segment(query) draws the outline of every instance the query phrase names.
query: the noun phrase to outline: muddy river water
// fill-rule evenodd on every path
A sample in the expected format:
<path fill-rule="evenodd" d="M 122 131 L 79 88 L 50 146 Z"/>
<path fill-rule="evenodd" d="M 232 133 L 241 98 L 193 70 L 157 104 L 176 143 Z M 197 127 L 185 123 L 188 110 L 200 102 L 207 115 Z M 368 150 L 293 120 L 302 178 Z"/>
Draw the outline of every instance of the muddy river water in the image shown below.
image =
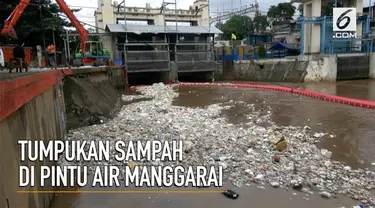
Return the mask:
<path fill-rule="evenodd" d="M 211 104 L 225 102 L 230 100 L 248 103 L 255 103 L 257 108 L 262 109 L 272 108 L 273 114 L 272 118 L 277 124 L 282 125 L 310 126 L 313 131 L 321 131 L 337 135 L 335 138 L 321 141 L 318 146 L 332 151 L 332 159 L 344 162 L 353 167 L 367 168 L 375 170 L 375 166 L 371 165 L 375 160 L 375 127 L 374 110 L 359 108 L 281 92 L 265 91 L 250 89 L 244 89 L 221 87 L 181 87 L 177 89 L 179 96 L 173 101 L 174 105 L 190 107 L 203 107 Z M 158 207 L 166 208 L 203 207 L 276 207 L 281 208 L 304 207 L 311 207 L 328 208 L 345 206 L 350 207 L 360 203 L 343 196 L 333 199 L 324 199 L 317 195 L 313 195 L 309 200 L 304 199 L 306 194 L 292 190 L 276 189 L 267 186 L 265 190 L 254 187 L 233 188 L 230 184 L 225 184 L 225 188 L 232 188 L 240 194 L 239 200 L 231 200 L 219 194 L 173 194 L 169 193 L 151 194 L 71 194 L 57 195 L 53 208 L 97 208 L 106 207 L 110 208 L 129 207 L 135 208 Z M 347 81 L 334 84 L 307 84 L 299 86 L 304 89 L 360 99 L 375 100 L 375 81 L 367 80 Z M 248 110 L 244 104 L 238 103 L 234 108 L 224 111 L 223 115 L 232 123 L 238 123 L 246 121 L 246 114 Z M 91 188 L 84 188 L 85 191 Z"/>

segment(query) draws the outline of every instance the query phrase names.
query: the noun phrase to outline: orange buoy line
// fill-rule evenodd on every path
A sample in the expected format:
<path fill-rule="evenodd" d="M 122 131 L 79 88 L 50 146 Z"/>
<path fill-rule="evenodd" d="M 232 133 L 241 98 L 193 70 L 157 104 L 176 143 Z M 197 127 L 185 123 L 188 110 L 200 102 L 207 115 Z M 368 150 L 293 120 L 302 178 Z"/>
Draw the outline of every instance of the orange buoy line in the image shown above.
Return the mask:
<path fill-rule="evenodd" d="M 172 83 L 167 85 L 178 86 L 220 86 L 240 88 L 248 88 L 268 90 L 285 92 L 297 94 L 322 100 L 339 103 L 364 108 L 375 109 L 375 102 L 373 101 L 356 99 L 345 97 L 316 92 L 300 89 L 290 88 L 292 87 L 274 86 L 270 85 L 252 84 L 237 84 L 239 83 L 234 84 L 228 83 L 230 84 L 222 83 L 194 83 L 181 82 L 177 83 Z M 137 86 L 134 86 L 135 88 L 145 86 L 150 86 L 148 85 L 141 85 Z"/>

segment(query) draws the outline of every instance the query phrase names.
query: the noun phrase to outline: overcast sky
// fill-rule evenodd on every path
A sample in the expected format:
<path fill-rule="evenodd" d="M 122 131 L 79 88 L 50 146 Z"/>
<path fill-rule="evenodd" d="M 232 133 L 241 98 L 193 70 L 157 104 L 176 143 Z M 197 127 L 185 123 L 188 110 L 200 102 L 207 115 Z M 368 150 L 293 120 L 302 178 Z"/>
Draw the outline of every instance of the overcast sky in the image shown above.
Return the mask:
<path fill-rule="evenodd" d="M 65 0 L 71 8 L 83 8 L 77 15 L 80 21 L 84 22 L 95 25 L 94 12 L 98 4 L 98 0 Z M 215 16 L 218 12 L 229 11 L 232 9 L 232 3 L 233 5 L 233 9 L 239 8 L 243 6 L 256 2 L 251 0 L 209 0 L 211 16 Z M 162 0 L 135 0 L 137 1 L 130 0 L 126 0 L 126 7 L 132 6 L 145 7 L 146 3 L 150 3 L 152 7 L 160 7 Z M 267 13 L 269 6 L 276 5 L 281 2 L 289 2 L 289 0 L 258 0 L 259 6 L 260 6 L 260 10 L 263 14 Z M 177 0 L 177 8 L 182 9 L 188 9 L 190 4 L 191 6 L 195 0 Z M 364 6 L 368 6 L 368 1 L 364 0 Z M 164 0 L 167 2 L 172 2 L 175 0 Z M 119 3 L 122 0 L 118 0 Z"/>
<path fill-rule="evenodd" d="M 78 14 L 76 14 L 80 21 L 86 22 L 91 24 L 95 24 L 94 17 L 94 11 L 98 4 L 98 0 L 65 0 L 71 8 L 83 8 Z M 210 0 L 210 8 L 211 16 L 215 16 L 218 12 L 229 11 L 232 9 L 232 0 Z M 145 7 L 146 3 L 150 3 L 152 7 L 160 7 L 162 0 L 139 0 L 135 1 L 127 0 L 126 6 L 132 6 Z M 259 0 L 258 2 L 260 7 L 260 11 L 265 14 L 271 5 L 276 5 L 281 2 L 289 2 L 284 0 Z M 194 0 L 177 0 L 177 8 L 182 9 L 188 9 L 190 5 L 193 5 Z M 233 9 L 239 8 L 242 6 L 248 5 L 255 2 L 250 0 L 233 0 Z M 175 0 L 164 0 L 167 2 L 172 2 Z M 121 3 L 121 0 L 117 1 Z"/>

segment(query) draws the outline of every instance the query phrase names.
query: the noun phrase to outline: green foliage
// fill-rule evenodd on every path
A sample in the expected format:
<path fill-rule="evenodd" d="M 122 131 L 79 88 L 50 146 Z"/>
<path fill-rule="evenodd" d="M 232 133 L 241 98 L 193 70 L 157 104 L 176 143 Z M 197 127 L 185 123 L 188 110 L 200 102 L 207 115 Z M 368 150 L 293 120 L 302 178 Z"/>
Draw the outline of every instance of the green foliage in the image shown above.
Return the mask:
<path fill-rule="evenodd" d="M 303 4 L 299 4 L 298 8 L 297 8 L 300 14 L 300 16 L 303 16 Z"/>
<path fill-rule="evenodd" d="M 262 42 L 258 47 L 258 54 L 260 58 L 265 58 L 266 54 L 266 50 L 264 45 Z"/>
<path fill-rule="evenodd" d="M 31 0 L 30 4 L 25 10 L 15 25 L 14 28 L 16 32 L 19 39 L 17 42 L 25 43 L 26 46 L 44 45 L 43 42 L 43 33 L 45 37 L 46 45 L 53 43 L 53 32 L 54 30 L 56 45 L 58 47 L 63 47 L 63 43 L 61 38 L 61 34 L 65 34 L 63 26 L 72 26 L 68 21 L 59 17 L 58 14 L 60 10 L 57 4 L 54 3 L 50 0 Z M 4 26 L 4 20 L 7 19 L 12 12 L 20 1 L 16 0 L 0 0 L 0 28 L 2 29 Z M 0 42 L 7 43 L 12 43 L 15 41 L 10 41 L 3 37 L 0 37 Z M 41 7 L 34 5 L 39 3 Z"/>
<path fill-rule="evenodd" d="M 327 1 L 329 2 L 324 2 L 326 3 L 322 4 L 322 8 L 321 13 L 322 11 L 322 16 L 333 16 L 333 2 Z"/>
<path fill-rule="evenodd" d="M 284 3 L 280 3 L 276 6 L 272 6 L 270 7 L 268 13 L 267 11 L 267 16 L 270 20 L 275 21 L 280 21 L 293 19 L 293 15 L 295 14 L 296 7 L 291 4 L 293 3 L 289 3 L 285 2 Z"/>
<path fill-rule="evenodd" d="M 97 36 L 89 36 L 89 40 L 92 41 L 98 41 L 101 39 Z M 92 34 L 97 32 L 94 30 L 96 29 L 90 28 L 87 30 L 89 34 L 92 33 Z"/>
<path fill-rule="evenodd" d="M 79 50 L 79 48 L 81 41 L 79 36 L 73 36 L 75 37 L 70 37 L 69 40 L 70 44 L 70 48 L 73 50 Z M 97 36 L 89 36 L 89 41 L 98 41 L 101 39 Z M 91 28 L 88 28 L 87 31 L 89 34 L 92 33 L 96 33 L 95 29 Z M 69 33 L 78 33 L 74 30 L 70 30 Z"/>
<path fill-rule="evenodd" d="M 253 20 L 254 28 L 255 32 L 259 34 L 265 32 L 267 28 L 269 25 L 269 23 L 267 19 L 267 16 L 263 15 L 261 15 L 258 11 L 255 15 L 255 16 Z"/>
<path fill-rule="evenodd" d="M 251 18 L 247 16 L 242 16 L 237 15 L 233 16 L 227 21 L 222 25 L 221 29 L 224 34 L 224 38 L 230 41 L 232 33 L 236 35 L 237 39 L 237 40 L 241 40 L 249 34 L 253 34 L 254 30 L 254 27 L 253 22 Z"/>

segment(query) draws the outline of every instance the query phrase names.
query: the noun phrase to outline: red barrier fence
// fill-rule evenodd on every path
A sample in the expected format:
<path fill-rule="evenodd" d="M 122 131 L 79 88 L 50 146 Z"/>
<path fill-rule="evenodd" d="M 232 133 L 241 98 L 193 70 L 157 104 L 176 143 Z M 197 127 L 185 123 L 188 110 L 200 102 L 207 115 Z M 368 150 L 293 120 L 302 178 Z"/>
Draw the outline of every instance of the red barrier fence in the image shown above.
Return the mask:
<path fill-rule="evenodd" d="M 66 76 L 71 75 L 86 73 L 100 72 L 104 72 L 108 69 L 104 68 L 81 68 L 79 69 L 66 69 L 54 70 L 37 73 L 27 76 L 20 77 L 13 79 L 0 81 L 0 121 L 4 119 L 11 114 L 17 110 L 25 104 L 37 96 L 41 94 L 56 84 Z"/>

